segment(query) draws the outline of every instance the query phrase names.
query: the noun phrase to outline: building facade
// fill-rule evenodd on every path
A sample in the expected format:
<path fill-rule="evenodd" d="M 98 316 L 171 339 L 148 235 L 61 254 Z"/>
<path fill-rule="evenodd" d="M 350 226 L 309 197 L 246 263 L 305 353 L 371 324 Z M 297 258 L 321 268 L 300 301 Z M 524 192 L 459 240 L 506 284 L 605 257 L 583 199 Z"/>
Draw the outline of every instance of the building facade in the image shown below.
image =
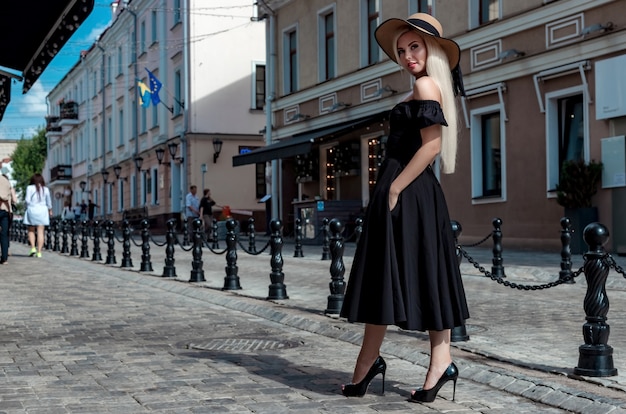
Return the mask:
<path fill-rule="evenodd" d="M 568 160 L 598 161 L 604 163 L 603 177 L 592 203 L 598 209 L 598 220 L 607 226 L 612 237 L 606 247 L 617 252 L 626 252 L 626 225 L 622 217 L 626 204 L 624 165 L 626 122 L 626 82 L 618 69 L 625 60 L 626 18 L 621 12 L 622 0 L 531 0 L 523 2 L 496 0 L 393 0 L 361 0 L 346 2 L 326 0 L 260 0 L 258 16 L 266 22 L 268 37 L 268 96 L 265 138 L 268 146 L 233 158 L 234 166 L 270 162 L 280 188 L 272 191 L 280 201 L 280 214 L 287 222 L 302 218 L 312 239 L 323 216 L 338 215 L 348 221 L 361 214 L 369 199 L 386 141 L 388 111 L 411 91 L 412 80 L 376 46 L 372 33 L 381 22 L 392 17 L 405 17 L 417 11 L 433 14 L 462 49 L 461 65 L 467 96 L 458 100 L 461 123 L 456 173 L 440 177 L 448 199 L 451 217 L 462 224 L 461 243 L 477 242 L 492 231 L 492 218 L 502 218 L 505 241 L 508 246 L 556 249 L 560 247 L 560 220 L 566 211 L 555 201 L 562 163 Z"/>
<path fill-rule="evenodd" d="M 248 0 L 221 1 L 183 0 L 133 0 L 113 2 L 111 24 L 48 96 L 47 136 L 49 145 L 47 168 L 51 190 L 60 196 L 55 199 L 55 211 L 59 212 L 66 200 L 73 204 L 90 198 L 97 206 L 96 217 L 118 220 L 128 213 L 146 211 L 154 224 L 162 226 L 169 217 L 179 217 L 184 210 L 184 199 L 191 185 L 197 185 L 199 197 L 203 188 L 210 188 L 218 205 L 229 205 L 234 212 L 246 216 L 265 209 L 257 203 L 266 192 L 264 176 L 256 166 L 249 166 L 233 175 L 229 157 L 264 144 L 260 131 L 265 124 L 262 104 L 264 100 L 265 26 L 253 19 L 256 10 Z M 154 82 L 162 84 L 158 96 L 143 93 L 153 88 Z"/>

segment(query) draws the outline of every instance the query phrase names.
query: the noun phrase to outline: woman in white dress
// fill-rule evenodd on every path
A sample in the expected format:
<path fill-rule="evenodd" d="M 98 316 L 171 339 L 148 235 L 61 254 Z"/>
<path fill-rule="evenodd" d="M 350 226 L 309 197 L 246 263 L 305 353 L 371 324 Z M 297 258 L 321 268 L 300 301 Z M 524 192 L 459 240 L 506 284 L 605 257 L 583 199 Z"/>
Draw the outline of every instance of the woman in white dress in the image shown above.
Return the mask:
<path fill-rule="evenodd" d="M 45 185 L 45 181 L 41 174 L 36 173 L 31 179 L 30 184 L 27 188 L 25 197 L 26 209 L 23 222 L 28 226 L 28 238 L 31 249 L 29 255 L 38 257 L 42 256 L 42 250 L 44 242 L 44 226 L 48 226 L 50 222 L 50 217 L 52 214 L 52 204 L 49 190 Z M 38 233 L 35 238 L 35 228 Z"/>

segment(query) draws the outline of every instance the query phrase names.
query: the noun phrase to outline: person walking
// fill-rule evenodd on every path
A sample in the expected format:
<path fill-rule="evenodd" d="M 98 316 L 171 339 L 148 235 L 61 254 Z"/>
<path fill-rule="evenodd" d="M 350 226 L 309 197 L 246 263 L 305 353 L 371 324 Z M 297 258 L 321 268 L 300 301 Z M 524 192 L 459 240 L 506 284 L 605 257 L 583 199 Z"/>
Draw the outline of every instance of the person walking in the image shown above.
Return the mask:
<path fill-rule="evenodd" d="M 187 220 L 188 229 L 189 235 L 193 234 L 193 223 L 194 219 L 199 218 L 200 214 L 199 207 L 200 209 L 200 203 L 196 195 L 197 191 L 197 185 L 191 185 L 190 190 L 185 199 L 185 216 Z"/>
<path fill-rule="evenodd" d="M 27 187 L 25 196 L 26 210 L 23 221 L 24 224 L 28 226 L 28 238 L 31 249 L 29 255 L 41 258 L 44 241 L 44 227 L 49 225 L 52 212 L 52 204 L 49 190 L 45 185 L 44 177 L 41 174 L 37 173 L 31 177 L 30 183 Z"/>
<path fill-rule="evenodd" d="M 6 175 L 4 171 L 0 175 L 0 264 L 6 264 L 8 259 L 10 238 L 9 237 L 9 230 L 12 223 L 13 205 L 17 203 L 15 191 L 7 175 Z"/>
<path fill-rule="evenodd" d="M 211 197 L 211 193 L 210 189 L 203 189 L 203 196 L 199 204 L 199 217 L 203 220 L 204 228 L 205 233 L 211 236 L 212 225 L 213 221 L 213 217 L 212 208 L 216 203 Z M 208 238 L 211 239 L 211 237 Z"/>
<path fill-rule="evenodd" d="M 462 325 L 469 316 L 449 215 L 443 191 L 433 169 L 435 160 L 439 155 L 443 173 L 454 173 L 457 142 L 455 91 L 463 93 L 458 66 L 461 48 L 453 41 L 443 37 L 442 25 L 429 14 L 417 13 L 405 20 L 396 18 L 386 20 L 375 31 L 376 40 L 385 53 L 413 78 L 412 92 L 390 111 L 390 126 L 385 159 L 381 166 L 367 210 L 362 233 L 352 265 L 344 301 L 340 315 L 349 321 L 365 323 L 364 337 L 354 370 L 351 383 L 341 386 L 345 396 L 363 396 L 375 375 L 382 374 L 383 390 L 387 364 L 379 353 L 388 325 L 396 325 L 405 330 L 428 331 L 430 343 L 430 363 L 422 387 L 412 391 L 409 402 L 432 402 L 445 382 L 453 381 L 455 393 L 458 370 L 450 356 L 450 328 Z"/>

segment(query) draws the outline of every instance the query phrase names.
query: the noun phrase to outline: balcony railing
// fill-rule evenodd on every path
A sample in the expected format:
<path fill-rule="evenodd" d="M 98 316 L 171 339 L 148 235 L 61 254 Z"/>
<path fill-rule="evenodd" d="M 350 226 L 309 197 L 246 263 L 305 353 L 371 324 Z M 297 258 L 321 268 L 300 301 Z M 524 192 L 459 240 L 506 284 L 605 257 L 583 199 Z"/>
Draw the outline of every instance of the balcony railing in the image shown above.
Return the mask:
<path fill-rule="evenodd" d="M 61 119 L 57 116 L 47 116 L 46 119 L 46 131 L 49 132 L 58 132 L 62 131 L 62 127 L 58 125 L 59 119 Z"/>
<path fill-rule="evenodd" d="M 72 165 L 57 165 L 51 169 L 51 182 L 63 180 L 71 180 L 72 176 Z"/>
<path fill-rule="evenodd" d="M 60 104 L 60 118 L 63 119 L 78 119 L 79 110 L 78 105 L 77 103 L 72 101 L 73 102 L 65 102 Z"/>

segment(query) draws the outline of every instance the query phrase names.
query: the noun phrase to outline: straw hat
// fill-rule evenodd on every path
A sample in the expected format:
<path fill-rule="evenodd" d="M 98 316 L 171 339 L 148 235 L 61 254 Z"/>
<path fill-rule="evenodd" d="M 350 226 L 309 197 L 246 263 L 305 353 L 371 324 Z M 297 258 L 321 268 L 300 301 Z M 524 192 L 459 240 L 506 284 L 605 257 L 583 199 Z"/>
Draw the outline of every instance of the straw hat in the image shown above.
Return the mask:
<path fill-rule="evenodd" d="M 397 18 L 388 19 L 379 25 L 375 32 L 375 36 L 378 43 L 383 50 L 393 61 L 397 63 L 395 51 L 397 46 L 394 42 L 396 35 L 407 30 L 414 30 L 424 34 L 429 35 L 436 40 L 445 52 L 448 58 L 451 69 L 458 65 L 460 58 L 460 48 L 458 44 L 452 40 L 443 37 L 443 30 L 439 21 L 429 14 L 421 13 L 417 13 L 410 16 L 405 20 Z"/>

